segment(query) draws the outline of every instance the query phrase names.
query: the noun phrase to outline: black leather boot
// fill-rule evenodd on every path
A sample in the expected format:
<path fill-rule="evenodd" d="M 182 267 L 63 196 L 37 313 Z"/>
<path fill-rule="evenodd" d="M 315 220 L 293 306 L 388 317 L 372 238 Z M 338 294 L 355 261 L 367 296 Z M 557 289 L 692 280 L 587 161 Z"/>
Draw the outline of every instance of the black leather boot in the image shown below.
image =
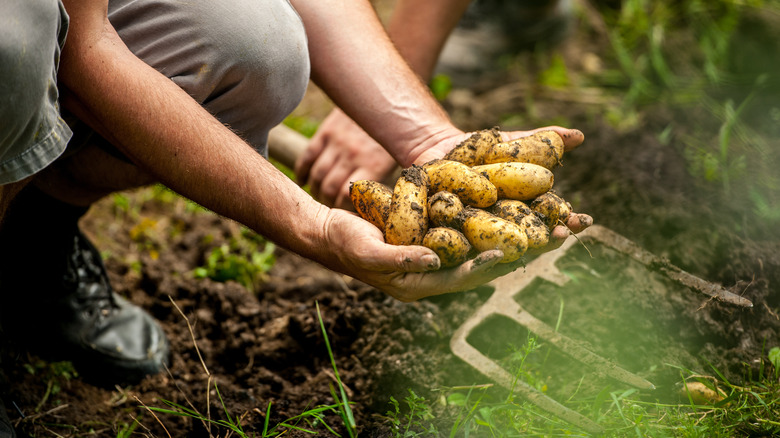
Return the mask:
<path fill-rule="evenodd" d="M 16 435 L 10 419 L 5 408 L 4 403 L 5 396 L 7 393 L 7 382 L 2 366 L 2 359 L 0 359 L 0 438 L 16 438 Z M 2 339 L 0 339 L 0 348 L 2 348 Z M 2 331 L 0 331 L 0 338 L 2 335 Z"/>
<path fill-rule="evenodd" d="M 4 407 L 2 400 L 0 400 L 0 438 L 16 438 L 16 435 L 12 426 L 11 421 L 8 416 Z"/>
<path fill-rule="evenodd" d="M 78 228 L 77 221 L 88 209 L 62 203 L 29 186 L 14 200 L 0 229 L 0 319 L 7 334 L 23 346 L 50 360 L 70 360 L 84 379 L 100 384 L 135 383 L 147 375 L 158 373 L 167 365 L 169 350 L 167 338 L 158 323 L 143 310 L 115 294 L 109 282 L 100 254 Z"/>

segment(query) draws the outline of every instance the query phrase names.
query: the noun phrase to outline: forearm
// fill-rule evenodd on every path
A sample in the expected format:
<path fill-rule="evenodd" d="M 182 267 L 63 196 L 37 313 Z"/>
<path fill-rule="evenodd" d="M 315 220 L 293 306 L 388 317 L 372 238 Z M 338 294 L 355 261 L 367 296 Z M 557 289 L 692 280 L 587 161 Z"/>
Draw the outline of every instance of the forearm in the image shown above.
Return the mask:
<path fill-rule="evenodd" d="M 76 7 L 68 42 L 62 58 L 60 80 L 79 101 L 78 110 L 136 164 L 174 190 L 217 212 L 247 225 L 264 235 L 272 237 L 281 245 L 312 258 L 322 258 L 311 248 L 322 248 L 325 207 L 317 203 L 232 132 L 220 123 L 170 80 L 145 64 L 128 51 L 106 20 L 100 33 L 93 32 L 96 18 L 80 16 Z"/>
<path fill-rule="evenodd" d="M 412 69 L 425 81 L 430 79 L 440 54 L 449 36 L 472 0 L 397 0 L 392 16 L 388 25 L 388 34 L 399 52 L 407 61 Z"/>
<path fill-rule="evenodd" d="M 307 28 L 312 65 L 312 77 L 342 109 L 388 150 L 401 165 L 408 166 L 423 151 L 442 139 L 459 133 L 451 124 L 448 116 L 417 76 L 407 65 L 396 50 L 368 2 L 357 0 L 348 2 L 336 0 L 292 0 Z"/>

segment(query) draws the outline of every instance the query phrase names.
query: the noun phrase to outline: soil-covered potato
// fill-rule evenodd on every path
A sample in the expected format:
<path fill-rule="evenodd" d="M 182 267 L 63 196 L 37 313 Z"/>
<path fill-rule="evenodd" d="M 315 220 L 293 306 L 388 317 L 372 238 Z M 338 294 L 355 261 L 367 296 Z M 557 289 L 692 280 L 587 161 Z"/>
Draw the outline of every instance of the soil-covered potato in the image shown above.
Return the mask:
<path fill-rule="evenodd" d="M 456 161 L 471 166 L 483 164 L 482 160 L 488 150 L 494 145 L 502 141 L 499 129 L 495 126 L 494 128 L 475 132 L 470 137 L 459 144 L 444 157 L 445 160 Z"/>
<path fill-rule="evenodd" d="M 552 188 L 554 180 L 553 172 L 544 167 L 529 163 L 506 162 L 481 165 L 471 168 L 487 178 L 496 188 L 499 199 L 530 200 L 546 192 Z"/>
<path fill-rule="evenodd" d="M 471 247 L 470 243 L 462 233 L 454 229 L 445 227 L 435 227 L 428 230 L 423 240 L 423 245 L 433 250 L 439 257 L 441 262 L 441 266 L 446 268 L 456 266 L 466 261 L 468 258 Z"/>
<path fill-rule="evenodd" d="M 364 219 L 372 223 L 384 232 L 386 219 L 387 219 L 392 201 L 393 190 L 389 187 L 379 182 L 370 180 L 360 180 L 351 183 L 349 189 L 350 199 L 358 214 Z"/>
<path fill-rule="evenodd" d="M 564 146 L 563 141 L 559 135 L 553 131 L 549 130 L 547 131 L 540 131 L 530 136 L 520 138 L 507 142 L 498 143 L 487 150 L 482 160 L 484 164 L 508 162 L 520 162 L 536 164 L 552 170 L 555 166 L 559 165 L 564 153 Z"/>
<path fill-rule="evenodd" d="M 464 204 L 482 208 L 492 205 L 498 198 L 496 187 L 484 176 L 465 164 L 456 161 L 442 160 L 432 160 L 422 166 L 428 177 L 431 192 L 448 191 L 458 196 Z"/>
<path fill-rule="evenodd" d="M 484 210 L 466 207 L 461 214 L 462 226 L 461 230 L 473 247 L 480 252 L 495 249 L 501 250 L 504 254 L 501 263 L 511 262 L 521 258 L 528 248 L 528 240 L 524 232 L 517 224 L 498 217 Z"/>
<path fill-rule="evenodd" d="M 385 239 L 387 243 L 398 245 L 421 245 L 428 228 L 427 200 L 428 196 L 428 184 L 426 174 L 421 167 L 414 165 L 403 170 L 400 177 L 397 181 L 393 191 L 392 200 L 385 226 Z"/>
<path fill-rule="evenodd" d="M 541 248 L 548 244 L 550 235 L 550 231 L 541 218 L 522 201 L 505 199 L 506 200 L 500 200 L 489 209 L 490 212 L 499 217 L 508 220 L 517 224 L 523 229 L 528 239 L 528 244 L 529 248 Z"/>
<path fill-rule="evenodd" d="M 428 199 L 428 211 L 430 224 L 437 227 L 443 227 L 460 228 L 457 224 L 457 218 L 464 207 L 459 197 L 452 193 L 444 191 L 436 193 Z"/>
<path fill-rule="evenodd" d="M 529 207 L 534 211 L 541 214 L 546 225 L 551 229 L 559 224 L 565 224 L 573 208 L 569 203 L 552 191 L 549 191 L 541 195 L 530 202 Z"/>

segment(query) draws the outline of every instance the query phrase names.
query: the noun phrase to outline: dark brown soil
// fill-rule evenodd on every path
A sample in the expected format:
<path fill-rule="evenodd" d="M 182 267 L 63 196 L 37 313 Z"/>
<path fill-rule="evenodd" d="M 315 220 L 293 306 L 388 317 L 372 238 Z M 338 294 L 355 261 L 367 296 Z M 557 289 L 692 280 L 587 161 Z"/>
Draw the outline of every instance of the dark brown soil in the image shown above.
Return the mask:
<path fill-rule="evenodd" d="M 202 265 L 209 251 L 241 231 L 237 224 L 202 211 L 191 211 L 185 201 L 150 199 L 150 189 L 127 193 L 132 208 L 125 210 L 110 198 L 93 207 L 82 226 L 105 253 L 115 290 L 146 309 L 162 322 L 174 350 L 169 374 L 150 377 L 136 386 L 109 388 L 92 387 L 86 375 L 68 379 L 37 362 L 34 356 L 17 350 L 4 364 L 10 383 L 11 414 L 21 432 L 37 436 L 116 436 L 123 425 L 140 422 L 136 432 L 162 436 L 209 436 L 208 428 L 200 420 L 148 412 L 143 406 L 165 407 L 163 399 L 189 406 L 212 418 L 239 417 L 248 435 L 261 433 L 267 408 L 271 404 L 271 425 L 321 404 L 334 404 L 330 390 L 335 381 L 314 305 L 319 304 L 341 378 L 345 383 L 362 436 L 393 436 L 384 415 L 391 396 L 401 401 L 411 389 L 430 400 L 438 400 L 441 387 L 487 383 L 485 378 L 453 356 L 448 345 L 452 333 L 492 293 L 489 288 L 404 305 L 373 289 L 278 248 L 278 260 L 254 295 L 236 283 L 194 278 L 192 270 Z M 610 228 L 683 269 L 753 300 L 753 309 L 742 309 L 709 300 L 597 246 L 590 247 L 593 259 L 581 247 L 561 261 L 559 267 L 579 282 L 562 289 L 542 282 L 517 298 L 529 312 L 555 326 L 563 302 L 561 331 L 658 385 L 658 399 L 668 394 L 681 373 L 670 364 L 713 376 L 713 366 L 735 384 L 756 375 L 767 350 L 780 342 L 780 237 L 769 221 L 760 221 L 744 197 L 728 198 L 719 186 L 692 177 L 681 150 L 686 128 L 702 125 L 695 111 L 674 112 L 665 107 L 649 108 L 639 122 L 621 131 L 605 121 L 603 106 L 582 94 L 547 93 L 524 85 L 531 68 L 487 76 L 472 85 L 466 100 L 448 101 L 448 109 L 463 129 L 481 129 L 499 124 L 506 114 L 523 114 L 523 121 L 501 125 L 506 129 L 534 126 L 554 120 L 583 130 L 587 143 L 564 158 L 564 166 L 555 171 L 556 190 L 580 212 L 590 213 L 598 224 Z M 473 341 L 500 361 L 506 356 L 504 338 L 525 339 L 524 331 L 505 321 L 496 321 L 474 333 Z M 552 395 L 566 394 L 581 378 L 570 368 L 548 377 L 559 386 L 549 390 Z M 575 37 L 564 50 L 573 73 L 590 48 Z M 659 142 L 659 134 L 674 123 L 676 135 L 668 142 Z M 329 413 L 326 421 L 344 436 L 339 418 Z M 533 94 L 533 108 L 520 96 Z M 227 430 L 212 428 L 211 434 L 223 436 Z M 707 138 L 717 138 L 717 124 Z M 775 138 L 769 145 L 780 151 Z M 309 436 L 299 431 L 287 436 Z"/>

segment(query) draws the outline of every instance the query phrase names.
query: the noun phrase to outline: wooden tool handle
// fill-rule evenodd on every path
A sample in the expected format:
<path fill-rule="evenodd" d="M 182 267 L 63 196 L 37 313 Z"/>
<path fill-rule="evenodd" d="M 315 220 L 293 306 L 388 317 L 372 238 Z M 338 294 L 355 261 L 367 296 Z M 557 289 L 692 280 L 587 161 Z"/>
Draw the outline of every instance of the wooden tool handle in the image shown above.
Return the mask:
<path fill-rule="evenodd" d="M 294 169 L 295 163 L 299 157 L 303 154 L 308 145 L 309 139 L 296 131 L 284 125 L 280 124 L 270 130 L 268 140 L 268 146 L 269 156 L 290 169 Z"/>

